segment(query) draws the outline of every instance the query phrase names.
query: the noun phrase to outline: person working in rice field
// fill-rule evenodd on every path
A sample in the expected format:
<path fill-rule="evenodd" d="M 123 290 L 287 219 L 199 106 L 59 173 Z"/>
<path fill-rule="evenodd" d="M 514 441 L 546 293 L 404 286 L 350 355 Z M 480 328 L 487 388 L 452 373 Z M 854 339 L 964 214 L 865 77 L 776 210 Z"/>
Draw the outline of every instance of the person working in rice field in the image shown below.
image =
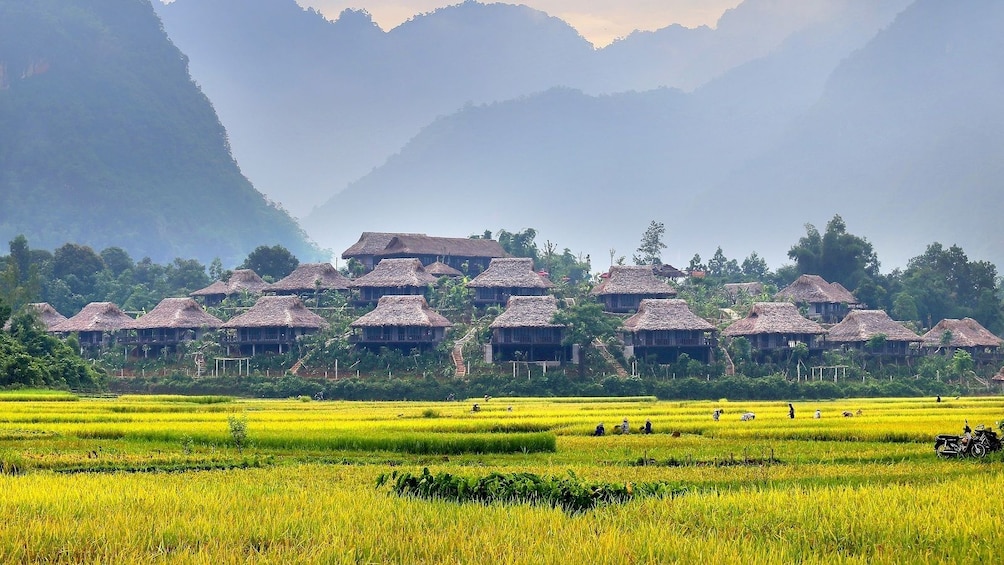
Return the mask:
<path fill-rule="evenodd" d="M 794 420 L 795 416 L 795 410 L 793 406 L 794 405 L 790 403 L 788 404 L 789 408 L 789 418 Z"/>
<path fill-rule="evenodd" d="M 624 418 L 623 422 L 622 423 L 622 433 L 625 434 L 629 434 L 630 432 L 630 428 L 629 423 L 627 418 Z"/>

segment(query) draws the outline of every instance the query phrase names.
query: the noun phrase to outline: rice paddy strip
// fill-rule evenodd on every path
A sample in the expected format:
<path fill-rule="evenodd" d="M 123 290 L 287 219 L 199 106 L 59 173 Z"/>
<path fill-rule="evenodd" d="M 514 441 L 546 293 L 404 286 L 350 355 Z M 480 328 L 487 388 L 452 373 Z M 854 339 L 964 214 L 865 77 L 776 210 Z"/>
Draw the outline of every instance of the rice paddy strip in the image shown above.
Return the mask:
<path fill-rule="evenodd" d="M 933 435 L 961 432 L 963 422 L 993 426 L 1004 417 L 1004 398 L 850 400 L 795 402 L 796 419 L 788 419 L 787 402 L 660 402 L 653 399 L 472 399 L 461 402 L 339 402 L 269 401 L 216 397 L 188 400 L 183 397 L 66 398 L 26 390 L 22 400 L 0 403 L 0 510 L 6 518 L 0 533 L 0 562 L 101 563 L 412 562 L 498 563 L 745 562 L 768 563 L 989 563 L 1004 552 L 999 493 L 1004 492 L 1004 457 L 997 452 L 982 460 L 939 460 L 933 453 Z M 625 497 L 569 514 L 561 504 L 539 503 L 532 497 L 483 497 L 470 504 L 443 496 L 401 498 L 375 486 L 380 475 L 421 477 L 448 476 L 454 485 L 535 477 L 568 480 L 583 488 L 624 494 L 645 485 L 671 485 L 685 496 Z M 237 448 L 228 424 L 234 418 L 246 421 L 247 441 Z M 597 422 L 611 430 L 627 419 L 632 433 L 591 436 Z M 637 433 L 644 421 L 652 420 L 654 434 Z M 745 411 L 756 412 L 754 421 L 739 421 Z M 718 422 L 710 418 L 714 409 L 725 409 Z"/>

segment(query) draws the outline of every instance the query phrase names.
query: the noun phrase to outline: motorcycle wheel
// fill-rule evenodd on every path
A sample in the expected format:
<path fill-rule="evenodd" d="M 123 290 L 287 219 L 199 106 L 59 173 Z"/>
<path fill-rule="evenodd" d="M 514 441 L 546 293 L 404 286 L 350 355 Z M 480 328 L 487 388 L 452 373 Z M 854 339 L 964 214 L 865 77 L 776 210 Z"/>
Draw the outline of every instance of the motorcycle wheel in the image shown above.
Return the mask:
<path fill-rule="evenodd" d="M 976 443 L 970 447 L 970 455 L 975 458 L 984 458 L 987 454 L 987 450 L 985 446 L 981 443 Z"/>
<path fill-rule="evenodd" d="M 947 443 L 939 443 L 935 445 L 935 449 L 936 455 L 940 458 L 946 458 L 951 456 L 953 457 L 957 455 L 957 453 L 953 451 L 949 451 Z"/>

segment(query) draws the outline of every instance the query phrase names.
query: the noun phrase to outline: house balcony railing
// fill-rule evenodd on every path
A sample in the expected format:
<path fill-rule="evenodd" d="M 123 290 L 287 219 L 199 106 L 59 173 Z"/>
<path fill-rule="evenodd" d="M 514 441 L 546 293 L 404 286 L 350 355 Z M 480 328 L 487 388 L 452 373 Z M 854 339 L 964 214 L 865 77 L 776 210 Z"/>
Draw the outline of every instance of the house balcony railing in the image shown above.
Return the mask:
<path fill-rule="evenodd" d="M 529 337 L 525 338 L 510 338 L 492 339 L 492 345 L 537 345 L 558 346 L 562 345 L 562 340 L 558 339 L 539 337 Z"/>
<path fill-rule="evenodd" d="M 704 338 L 652 338 L 650 339 L 637 339 L 633 341 L 633 345 L 637 347 L 650 347 L 654 346 L 661 347 L 713 347 L 714 341 Z"/>
<path fill-rule="evenodd" d="M 220 344 L 226 344 L 289 344 L 296 342 L 296 336 L 292 335 L 276 336 L 261 336 L 255 337 L 237 336 L 224 336 L 220 338 Z"/>
<path fill-rule="evenodd" d="M 432 335 L 424 336 L 379 336 L 349 335 L 349 343 L 436 343 L 437 339 Z"/>

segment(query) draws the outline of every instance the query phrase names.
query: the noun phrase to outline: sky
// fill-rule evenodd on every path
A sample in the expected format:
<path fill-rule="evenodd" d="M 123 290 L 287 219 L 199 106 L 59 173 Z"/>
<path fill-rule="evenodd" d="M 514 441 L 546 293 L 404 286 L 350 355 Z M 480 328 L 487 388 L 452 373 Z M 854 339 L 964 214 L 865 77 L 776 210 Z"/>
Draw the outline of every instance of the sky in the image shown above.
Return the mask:
<path fill-rule="evenodd" d="M 705 25 L 713 26 L 725 10 L 737 6 L 742 0 L 512 0 L 505 3 L 523 4 L 560 18 L 576 28 L 581 35 L 598 47 L 603 47 L 619 37 L 624 37 L 636 30 L 656 30 L 675 23 L 690 27 Z M 297 0 L 301 6 L 315 8 L 329 19 L 336 19 L 339 13 L 346 8 L 365 9 L 383 30 L 390 30 L 413 16 L 460 2 L 460 0 Z"/>

